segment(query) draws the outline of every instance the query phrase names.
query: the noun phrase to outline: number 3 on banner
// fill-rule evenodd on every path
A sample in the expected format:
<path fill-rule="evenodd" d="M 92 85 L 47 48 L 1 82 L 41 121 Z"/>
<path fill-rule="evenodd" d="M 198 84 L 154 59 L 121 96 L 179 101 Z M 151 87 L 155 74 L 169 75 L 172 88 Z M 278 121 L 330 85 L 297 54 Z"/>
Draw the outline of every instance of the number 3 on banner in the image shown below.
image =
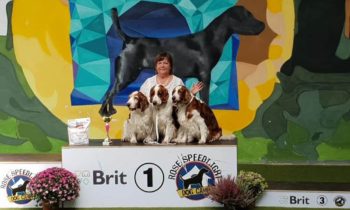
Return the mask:
<path fill-rule="evenodd" d="M 164 182 L 164 174 L 162 170 L 159 166 L 154 163 L 144 163 L 137 168 L 134 177 L 134 179 L 137 186 L 141 191 L 149 193 L 155 192 L 161 188 Z"/>

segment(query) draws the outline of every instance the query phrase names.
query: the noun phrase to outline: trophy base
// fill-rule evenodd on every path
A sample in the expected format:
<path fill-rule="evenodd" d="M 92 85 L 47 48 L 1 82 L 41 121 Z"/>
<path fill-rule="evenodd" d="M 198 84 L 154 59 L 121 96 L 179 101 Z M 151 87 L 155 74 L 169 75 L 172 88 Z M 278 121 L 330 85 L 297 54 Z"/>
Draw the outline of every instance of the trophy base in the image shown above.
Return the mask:
<path fill-rule="evenodd" d="M 112 143 L 111 142 L 109 138 L 105 138 L 103 142 L 102 143 L 103 146 L 108 146 Z"/>

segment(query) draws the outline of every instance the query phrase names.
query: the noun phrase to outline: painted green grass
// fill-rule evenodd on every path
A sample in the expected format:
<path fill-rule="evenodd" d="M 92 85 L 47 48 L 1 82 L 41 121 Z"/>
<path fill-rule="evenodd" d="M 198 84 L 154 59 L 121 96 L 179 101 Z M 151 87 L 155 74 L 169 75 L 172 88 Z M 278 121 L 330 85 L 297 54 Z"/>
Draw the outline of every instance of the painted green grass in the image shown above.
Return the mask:
<path fill-rule="evenodd" d="M 27 154 L 31 153 L 36 154 L 44 153 L 51 154 L 60 154 L 61 152 L 61 148 L 63 145 L 67 145 L 67 142 L 57 139 L 49 137 L 47 137 L 49 140 L 49 145 L 47 146 L 51 147 L 50 151 L 46 152 L 41 152 L 35 149 L 31 141 L 27 141 L 22 144 L 19 145 L 15 144 L 14 145 L 8 144 L 4 144 L 0 143 L 0 154 Z M 21 139 L 21 133 L 18 128 L 19 128 L 19 125 L 25 125 L 23 121 L 17 120 L 16 118 L 12 117 L 9 116 L 4 113 L 0 112 L 0 134 L 7 137 L 15 139 Z M 29 133 L 31 128 L 30 126 L 26 129 L 30 129 L 28 131 Z M 23 137 L 23 139 L 21 140 L 23 140 L 27 137 Z"/>
<path fill-rule="evenodd" d="M 349 161 L 350 159 L 350 148 L 335 147 L 322 143 L 324 144 L 320 144 L 317 148 L 317 150 L 320 156 L 319 155 L 319 160 L 322 161 L 334 160 L 335 161 Z"/>
<path fill-rule="evenodd" d="M 21 145 L 9 145 L 1 144 L 0 142 L 0 154 L 22 154 L 26 153 L 39 154 L 61 154 L 61 147 L 67 145 L 67 142 L 60 140 L 48 137 L 49 139 L 50 144 L 52 145 L 52 149 L 50 151 L 46 152 L 38 152 L 38 151 L 34 149 L 33 145 L 28 141 L 24 143 Z"/>
<path fill-rule="evenodd" d="M 318 146 L 317 150 L 319 154 L 319 160 L 322 161 L 332 160 L 337 161 L 349 161 L 350 159 L 349 135 L 350 121 L 341 120 L 340 124 L 335 133 L 331 138 L 327 140 L 327 143 L 323 143 Z"/>
<path fill-rule="evenodd" d="M 35 97 L 34 96 L 34 94 L 29 85 L 26 79 L 20 66 L 17 61 L 14 51 L 14 48 L 10 49 L 11 50 L 6 49 L 7 36 L 0 36 L 0 53 L 1 53 L 11 61 L 15 70 L 16 70 L 16 74 L 19 81 L 22 86 L 24 91 L 29 98 Z"/>
<path fill-rule="evenodd" d="M 10 137 L 17 138 L 17 120 L 13 117 L 8 117 L 8 115 L 4 113 L 0 112 L 0 134 Z"/>
<path fill-rule="evenodd" d="M 306 183 L 350 183 L 350 165 L 346 165 L 338 164 L 340 165 L 332 164 L 306 164 L 302 165 L 296 164 L 238 164 L 238 170 L 252 171 L 260 173 L 267 181 L 279 182 L 296 183 L 300 182 L 301 183 L 305 182 Z"/>
<path fill-rule="evenodd" d="M 235 134 L 238 140 L 238 162 L 241 163 L 258 163 L 262 161 L 263 157 L 267 154 L 268 150 L 268 145 L 272 143 L 272 140 L 267 139 L 259 137 L 255 138 L 250 138 L 248 139 L 243 136 L 241 132 L 235 133 Z"/>
<path fill-rule="evenodd" d="M 238 141 L 238 163 L 246 164 L 247 163 L 255 163 L 278 162 L 291 162 L 295 161 L 300 163 L 304 162 L 307 163 L 310 162 L 289 150 L 285 150 L 278 152 L 274 143 L 271 139 L 267 139 L 262 137 L 248 138 L 244 137 L 241 132 L 234 133 L 236 134 Z M 344 123 L 338 129 L 336 133 L 332 139 L 327 140 L 327 143 L 322 143 L 317 146 L 317 150 L 319 157 L 317 161 L 322 162 L 334 161 L 341 162 L 345 162 L 349 163 L 350 159 L 350 147 L 346 147 L 344 142 L 349 141 L 347 136 L 347 132 L 344 132 L 344 130 L 349 128 L 350 122 Z"/>

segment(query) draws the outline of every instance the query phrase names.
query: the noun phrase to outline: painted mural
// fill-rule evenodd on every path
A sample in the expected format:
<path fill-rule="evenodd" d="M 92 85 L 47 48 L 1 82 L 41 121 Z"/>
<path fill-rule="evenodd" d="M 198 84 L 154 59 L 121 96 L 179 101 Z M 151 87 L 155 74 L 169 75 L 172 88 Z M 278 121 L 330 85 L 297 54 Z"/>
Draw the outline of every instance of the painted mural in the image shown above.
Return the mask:
<path fill-rule="evenodd" d="M 92 121 L 90 131 L 91 140 L 105 138 L 104 123 L 99 112 L 106 92 L 112 88 L 114 75 L 114 59 L 119 53 L 118 48 L 110 48 L 109 42 L 120 46 L 122 42 L 117 40 L 112 27 L 111 8 L 117 8 L 124 28 L 133 36 L 150 36 L 162 38 L 199 32 L 205 30 L 210 23 L 234 5 L 242 5 L 258 19 L 265 23 L 265 28 L 260 34 L 252 36 L 234 34 L 221 54 L 220 60 L 213 70 L 217 69 L 209 86 L 209 103 L 215 108 L 214 112 L 225 134 L 234 133 L 239 139 L 239 162 L 266 162 L 325 161 L 331 160 L 350 161 L 350 143 L 349 139 L 350 117 L 349 75 L 350 67 L 350 43 L 349 39 L 350 21 L 349 0 L 339 0 L 337 4 L 327 5 L 327 1 L 281 0 L 254 1 L 250 0 L 204 1 L 195 0 L 187 1 L 131 1 L 57 0 L 49 1 L 41 0 L 34 5 L 29 1 L 23 0 L 7 1 L 0 1 L 0 87 L 0 153 L 59 153 L 62 146 L 67 144 L 67 131 L 66 124 L 68 119 L 90 117 Z M 124 121 L 128 118 L 128 110 L 123 104 L 123 98 L 139 84 L 145 76 L 141 75 L 138 81 L 130 86 L 117 97 L 113 99 L 117 113 L 112 115 L 111 128 L 112 137 L 116 139 L 120 138 Z M 154 19 L 155 14 L 170 15 L 163 18 L 174 18 L 174 24 L 163 24 L 165 28 L 156 29 L 147 27 L 147 19 L 142 14 Z M 190 86 L 194 78 L 188 78 L 186 84 Z M 144 5 L 152 5 L 152 10 L 145 9 Z M 139 27 L 140 21 L 145 27 Z"/>

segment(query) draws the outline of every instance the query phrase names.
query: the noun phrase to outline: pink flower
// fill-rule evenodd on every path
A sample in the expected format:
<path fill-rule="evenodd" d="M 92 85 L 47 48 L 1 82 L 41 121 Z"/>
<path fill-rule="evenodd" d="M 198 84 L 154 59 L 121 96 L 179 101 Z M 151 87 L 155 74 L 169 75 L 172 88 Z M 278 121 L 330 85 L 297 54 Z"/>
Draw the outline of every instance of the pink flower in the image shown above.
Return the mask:
<path fill-rule="evenodd" d="M 76 199 L 79 195 L 80 188 L 78 179 L 77 179 L 76 175 L 63 168 L 52 167 L 54 168 L 49 168 L 43 171 L 38 173 L 29 183 L 28 188 L 35 197 L 37 201 L 43 200 L 47 200 L 51 203 L 55 203 L 62 202 L 68 200 L 72 200 Z"/>

